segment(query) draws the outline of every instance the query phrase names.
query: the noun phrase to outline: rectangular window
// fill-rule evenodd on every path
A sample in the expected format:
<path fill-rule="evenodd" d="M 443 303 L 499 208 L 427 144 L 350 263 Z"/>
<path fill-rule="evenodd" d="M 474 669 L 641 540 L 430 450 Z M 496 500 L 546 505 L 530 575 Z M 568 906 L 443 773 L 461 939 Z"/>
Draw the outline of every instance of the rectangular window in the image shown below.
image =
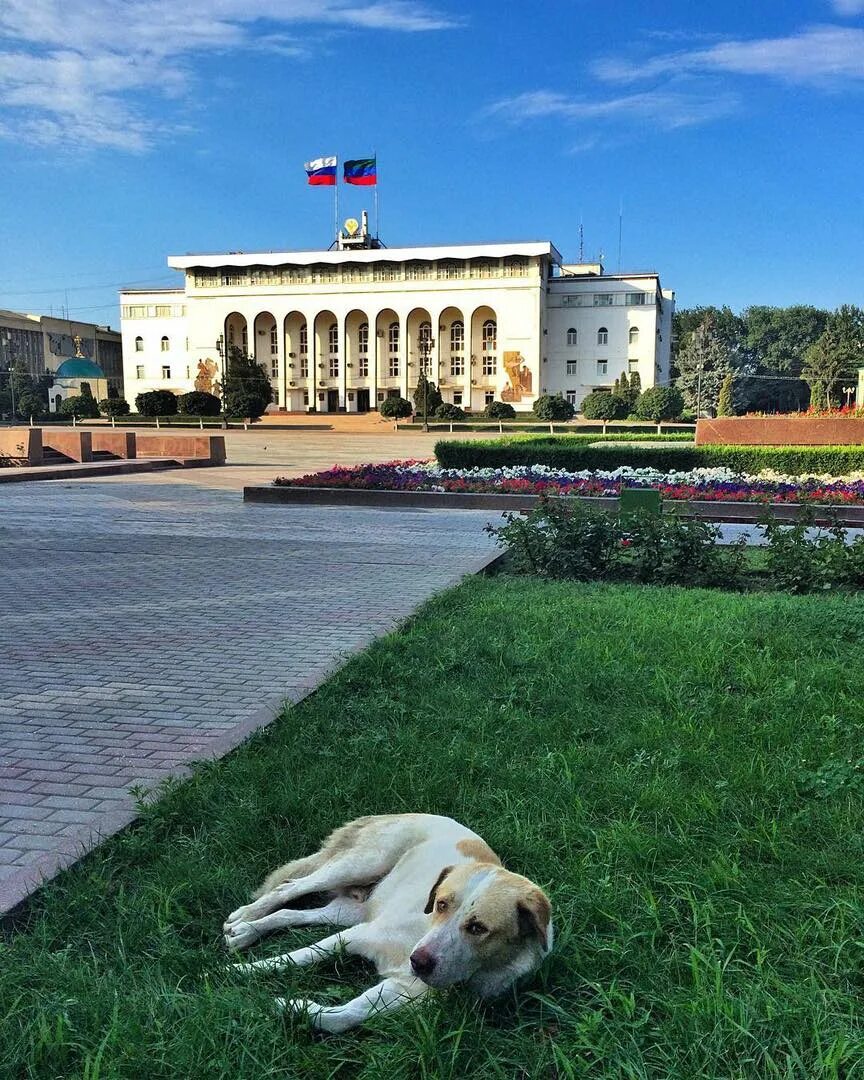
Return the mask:
<path fill-rule="evenodd" d="M 528 267 L 527 266 L 527 259 L 520 257 L 514 257 L 504 260 L 504 277 L 510 277 L 527 276 Z"/>
<path fill-rule="evenodd" d="M 565 393 L 566 399 L 570 405 L 571 404 L 575 408 L 577 404 L 577 391 L 573 390 L 567 390 Z"/>
<path fill-rule="evenodd" d="M 613 294 L 609 293 L 604 293 L 600 294 L 594 294 L 593 302 L 595 306 L 612 306 L 613 302 Z"/>
<path fill-rule="evenodd" d="M 562 295 L 561 300 L 562 306 L 585 306 L 587 299 L 586 295 L 574 294 Z"/>
<path fill-rule="evenodd" d="M 335 378 L 339 376 L 339 360 L 338 355 L 330 355 L 328 369 L 330 378 Z"/>
<path fill-rule="evenodd" d="M 167 380 L 171 378 L 171 369 L 169 365 L 162 365 L 161 372 L 162 370 L 162 378 Z"/>
<path fill-rule="evenodd" d="M 464 376 L 465 372 L 465 363 L 464 356 L 451 356 L 450 361 L 450 376 Z"/>
<path fill-rule="evenodd" d="M 278 356 L 271 356 L 271 379 L 278 379 L 279 369 Z"/>
<path fill-rule="evenodd" d="M 577 375 L 578 363 L 576 360 L 567 360 L 566 365 L 566 374 L 569 376 L 573 376 Z"/>
<path fill-rule="evenodd" d="M 278 329 L 275 324 L 270 331 L 270 351 L 272 357 L 278 354 Z"/>
<path fill-rule="evenodd" d="M 136 365 L 136 378 L 139 380 L 143 380 L 145 377 L 145 370 L 144 365 Z"/>
<path fill-rule="evenodd" d="M 453 398 L 453 405 L 461 406 L 463 402 L 463 391 L 454 391 Z"/>
<path fill-rule="evenodd" d="M 628 361 L 628 369 L 630 373 L 637 372 L 639 371 L 639 360 L 631 358 Z"/>
<path fill-rule="evenodd" d="M 358 359 L 358 376 L 362 378 L 368 377 L 369 371 L 368 355 L 364 354 L 361 354 Z"/>
<path fill-rule="evenodd" d="M 156 305 L 156 317 L 171 317 L 173 313 L 171 305 Z"/>
<path fill-rule="evenodd" d="M 440 280 L 449 280 L 458 278 L 463 271 L 462 264 L 455 262 L 439 262 L 437 265 L 437 278 Z"/>
<path fill-rule="evenodd" d="M 484 376 L 496 375 L 497 371 L 497 357 L 493 354 L 483 353 L 482 372 Z"/>
<path fill-rule="evenodd" d="M 484 404 L 489 405 L 495 398 L 494 391 L 485 391 L 484 396 Z"/>
<path fill-rule="evenodd" d="M 608 365 L 606 360 L 597 360 L 596 365 L 596 374 L 599 376 L 606 376 L 607 370 Z"/>
<path fill-rule="evenodd" d="M 187 380 L 190 379 L 191 375 L 190 374 L 190 370 L 191 370 L 189 365 L 186 365 L 186 369 L 185 370 L 186 374 L 185 376 Z"/>
<path fill-rule="evenodd" d="M 399 357 L 391 355 L 389 359 L 388 371 L 389 377 L 399 377 L 400 373 L 400 368 Z"/>

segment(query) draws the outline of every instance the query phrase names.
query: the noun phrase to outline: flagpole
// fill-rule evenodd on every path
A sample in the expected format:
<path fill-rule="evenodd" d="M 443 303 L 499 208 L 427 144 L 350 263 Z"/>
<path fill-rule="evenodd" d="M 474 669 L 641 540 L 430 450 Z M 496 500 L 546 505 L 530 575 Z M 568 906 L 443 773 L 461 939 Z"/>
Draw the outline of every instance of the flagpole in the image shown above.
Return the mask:
<path fill-rule="evenodd" d="M 338 243 L 339 228 L 338 225 L 339 218 L 338 213 L 338 201 L 339 179 L 338 173 L 339 169 L 338 155 L 336 158 L 336 166 L 334 190 L 334 243 Z"/>
<path fill-rule="evenodd" d="M 380 237 L 379 202 L 378 193 L 377 158 L 377 149 L 373 153 L 375 165 L 374 203 L 375 217 L 375 237 L 377 241 Z"/>

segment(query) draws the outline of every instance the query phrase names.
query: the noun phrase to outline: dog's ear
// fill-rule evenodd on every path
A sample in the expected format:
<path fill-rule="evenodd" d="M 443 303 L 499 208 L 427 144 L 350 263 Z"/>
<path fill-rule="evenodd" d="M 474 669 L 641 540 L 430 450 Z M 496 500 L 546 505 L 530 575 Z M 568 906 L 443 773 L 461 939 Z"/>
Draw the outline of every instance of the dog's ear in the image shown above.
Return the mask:
<path fill-rule="evenodd" d="M 517 904 L 517 911 L 520 935 L 527 937 L 537 937 L 544 950 L 548 952 L 551 947 L 551 905 L 548 899 L 542 891 L 537 888 L 524 894 Z"/>
<path fill-rule="evenodd" d="M 443 881 L 449 873 L 453 870 L 453 866 L 445 866 L 442 870 L 430 891 L 424 911 L 425 914 L 430 914 L 433 910 L 437 891 Z"/>

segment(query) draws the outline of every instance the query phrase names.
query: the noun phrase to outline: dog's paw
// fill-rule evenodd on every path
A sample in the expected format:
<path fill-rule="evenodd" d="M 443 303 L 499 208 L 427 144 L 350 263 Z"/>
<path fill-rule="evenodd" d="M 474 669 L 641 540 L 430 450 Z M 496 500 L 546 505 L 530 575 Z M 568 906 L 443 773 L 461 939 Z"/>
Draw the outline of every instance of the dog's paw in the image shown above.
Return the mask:
<path fill-rule="evenodd" d="M 244 905 L 229 914 L 223 926 L 226 931 L 234 924 L 241 921 L 246 921 L 249 916 L 249 912 L 253 905 Z"/>
<path fill-rule="evenodd" d="M 278 1013 L 296 1016 L 307 1016 L 313 1023 L 323 1010 L 323 1006 L 308 999 L 295 998 L 291 999 L 281 998 L 275 998 L 274 1005 Z"/>
<path fill-rule="evenodd" d="M 253 923 L 239 921 L 226 926 L 224 934 L 225 943 L 228 948 L 234 950 L 241 950 L 250 946 L 261 936 Z"/>

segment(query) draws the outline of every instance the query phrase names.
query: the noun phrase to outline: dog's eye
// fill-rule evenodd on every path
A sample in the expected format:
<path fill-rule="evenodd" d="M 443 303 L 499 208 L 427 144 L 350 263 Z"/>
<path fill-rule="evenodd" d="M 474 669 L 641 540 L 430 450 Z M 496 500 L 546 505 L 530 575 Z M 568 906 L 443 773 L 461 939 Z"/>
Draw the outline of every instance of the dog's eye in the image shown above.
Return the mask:
<path fill-rule="evenodd" d="M 448 907 L 448 902 L 443 899 L 439 899 L 436 903 L 436 910 L 440 912 L 446 911 Z"/>
<path fill-rule="evenodd" d="M 476 920 L 467 924 L 466 929 L 468 933 L 475 936 L 479 936 L 488 933 L 488 928 L 483 924 Z"/>

